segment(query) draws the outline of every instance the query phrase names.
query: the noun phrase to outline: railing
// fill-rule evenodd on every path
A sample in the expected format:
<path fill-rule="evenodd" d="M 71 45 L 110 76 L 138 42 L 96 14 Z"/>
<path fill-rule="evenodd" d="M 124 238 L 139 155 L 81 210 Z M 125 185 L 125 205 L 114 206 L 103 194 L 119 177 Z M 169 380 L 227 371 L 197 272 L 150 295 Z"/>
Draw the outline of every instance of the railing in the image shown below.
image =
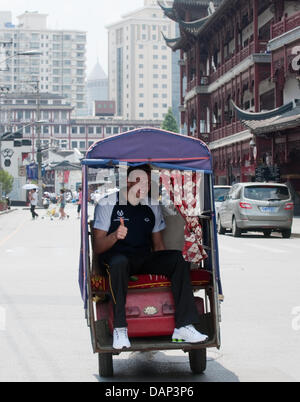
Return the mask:
<path fill-rule="evenodd" d="M 210 81 L 208 76 L 201 76 L 199 82 L 197 79 L 197 77 L 196 77 L 187 84 L 187 92 L 191 91 L 193 89 L 198 86 L 208 86 Z"/>
<path fill-rule="evenodd" d="M 273 39 L 300 26 L 300 12 L 297 12 L 297 13 L 287 18 L 284 17 L 283 20 L 277 23 L 272 25 L 271 31 L 272 39 Z"/>
<path fill-rule="evenodd" d="M 210 141 L 216 141 L 223 138 L 227 137 L 231 135 L 236 134 L 245 130 L 245 128 L 243 124 L 239 121 L 237 121 L 225 126 L 215 129 L 212 130 L 210 136 Z"/>
<path fill-rule="evenodd" d="M 239 52 L 232 55 L 229 60 L 228 60 L 213 73 L 211 74 L 210 78 L 210 82 L 214 82 L 232 69 L 244 60 L 251 55 L 255 53 L 255 43 L 252 41 L 249 45 L 244 48 Z M 261 53 L 265 53 L 267 50 L 267 46 L 268 42 L 266 41 L 259 41 L 258 48 L 258 52 Z"/>

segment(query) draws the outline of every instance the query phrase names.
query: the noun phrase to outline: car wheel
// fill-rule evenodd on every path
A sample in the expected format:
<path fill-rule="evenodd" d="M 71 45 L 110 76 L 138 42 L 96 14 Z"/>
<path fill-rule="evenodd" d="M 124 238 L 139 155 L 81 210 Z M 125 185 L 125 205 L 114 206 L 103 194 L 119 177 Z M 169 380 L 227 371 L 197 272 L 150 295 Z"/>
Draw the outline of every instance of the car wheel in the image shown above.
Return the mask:
<path fill-rule="evenodd" d="M 232 231 L 233 237 L 237 237 L 236 238 L 241 236 L 242 232 L 242 231 L 237 225 L 236 219 L 234 216 L 232 226 Z"/>
<path fill-rule="evenodd" d="M 270 230 L 264 230 L 263 233 L 264 233 L 264 237 L 269 238 L 271 237 L 272 231 Z"/>
<path fill-rule="evenodd" d="M 222 225 L 220 216 L 218 216 L 217 227 L 218 228 L 218 232 L 220 235 L 224 235 L 226 232 L 226 230 Z"/>
<path fill-rule="evenodd" d="M 282 236 L 284 239 L 288 239 L 291 238 L 292 231 L 290 230 L 292 229 L 290 229 L 282 231 Z"/>
<path fill-rule="evenodd" d="M 193 373 L 197 375 L 202 374 L 204 373 L 207 367 L 207 352 L 206 348 L 201 350 L 193 350 L 189 352 L 189 355 L 190 367 Z"/>

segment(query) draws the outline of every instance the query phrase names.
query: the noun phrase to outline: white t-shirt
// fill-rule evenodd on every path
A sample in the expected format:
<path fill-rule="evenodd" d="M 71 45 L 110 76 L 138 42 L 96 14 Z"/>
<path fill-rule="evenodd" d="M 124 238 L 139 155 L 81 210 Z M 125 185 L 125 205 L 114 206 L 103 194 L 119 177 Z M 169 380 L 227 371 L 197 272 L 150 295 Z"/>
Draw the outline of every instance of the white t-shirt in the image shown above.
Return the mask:
<path fill-rule="evenodd" d="M 108 198 L 102 199 L 97 205 L 95 209 L 94 222 L 94 228 L 100 230 L 107 232 L 109 231 L 111 224 L 112 215 L 115 205 L 107 202 Z M 151 209 L 155 217 L 155 224 L 153 229 L 153 233 L 157 233 L 165 229 L 166 227 L 165 221 L 163 215 L 162 210 L 160 205 L 148 205 Z"/>
<path fill-rule="evenodd" d="M 31 200 L 30 202 L 32 206 L 37 206 L 38 201 L 38 197 L 36 192 L 33 192 L 31 195 Z"/>

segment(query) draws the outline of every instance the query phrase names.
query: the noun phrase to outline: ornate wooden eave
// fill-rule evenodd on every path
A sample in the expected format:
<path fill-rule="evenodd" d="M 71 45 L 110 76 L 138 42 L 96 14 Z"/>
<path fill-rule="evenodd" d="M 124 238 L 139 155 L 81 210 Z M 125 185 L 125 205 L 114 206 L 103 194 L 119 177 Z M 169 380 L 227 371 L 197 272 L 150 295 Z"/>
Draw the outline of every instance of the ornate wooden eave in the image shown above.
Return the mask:
<path fill-rule="evenodd" d="M 174 51 L 176 51 L 183 48 L 186 44 L 186 38 L 182 37 L 183 36 L 176 38 L 172 39 L 168 38 L 162 33 L 163 36 L 165 40 L 168 47 L 169 47 Z"/>
<path fill-rule="evenodd" d="M 237 116 L 242 122 L 253 134 L 260 135 L 268 134 L 280 131 L 284 131 L 290 129 L 300 126 L 300 106 L 294 107 L 294 103 L 292 102 L 289 103 L 271 111 L 256 113 L 247 112 L 237 107 L 233 101 L 232 103 L 237 112 Z"/>
<path fill-rule="evenodd" d="M 182 8 L 186 9 L 189 8 L 193 8 L 201 6 L 204 7 L 208 7 L 211 1 L 212 0 L 174 0 L 173 8 L 178 8 L 182 9 Z"/>
<path fill-rule="evenodd" d="M 158 4 L 161 8 L 166 16 L 167 17 L 172 20 L 176 22 L 177 22 L 178 18 L 176 11 L 172 6 L 172 8 L 168 7 L 166 7 L 159 1 L 158 0 Z"/>
<path fill-rule="evenodd" d="M 270 119 L 275 117 L 280 116 L 293 110 L 294 106 L 294 105 L 293 101 L 280 107 L 270 111 L 254 113 L 252 112 L 248 112 L 241 109 L 232 101 L 232 104 L 235 109 L 237 113 L 237 116 L 240 120 L 245 121 L 262 121 Z"/>
<path fill-rule="evenodd" d="M 178 21 L 180 26 L 183 30 L 189 34 L 193 35 L 197 37 L 200 33 L 204 25 L 210 20 L 211 16 L 208 16 L 206 17 L 196 21 L 190 22 L 185 22 L 181 20 Z"/>

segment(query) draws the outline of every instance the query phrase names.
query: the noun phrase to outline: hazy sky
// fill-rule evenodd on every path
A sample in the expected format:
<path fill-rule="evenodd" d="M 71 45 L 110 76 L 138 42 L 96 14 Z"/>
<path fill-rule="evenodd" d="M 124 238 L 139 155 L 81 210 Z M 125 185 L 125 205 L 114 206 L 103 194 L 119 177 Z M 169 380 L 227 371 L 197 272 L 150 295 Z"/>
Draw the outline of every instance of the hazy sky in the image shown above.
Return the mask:
<path fill-rule="evenodd" d="M 144 0 L 24 0 L 0 0 L 0 11 L 12 11 L 13 15 L 13 22 L 17 23 L 16 17 L 26 11 L 36 11 L 49 14 L 48 23 L 48 27 L 54 29 L 71 29 L 87 31 L 88 35 L 87 62 L 88 72 L 92 69 L 96 62 L 98 57 L 105 71 L 107 72 L 107 31 L 104 27 L 108 24 L 119 20 L 121 16 L 140 7 L 144 4 Z"/>

